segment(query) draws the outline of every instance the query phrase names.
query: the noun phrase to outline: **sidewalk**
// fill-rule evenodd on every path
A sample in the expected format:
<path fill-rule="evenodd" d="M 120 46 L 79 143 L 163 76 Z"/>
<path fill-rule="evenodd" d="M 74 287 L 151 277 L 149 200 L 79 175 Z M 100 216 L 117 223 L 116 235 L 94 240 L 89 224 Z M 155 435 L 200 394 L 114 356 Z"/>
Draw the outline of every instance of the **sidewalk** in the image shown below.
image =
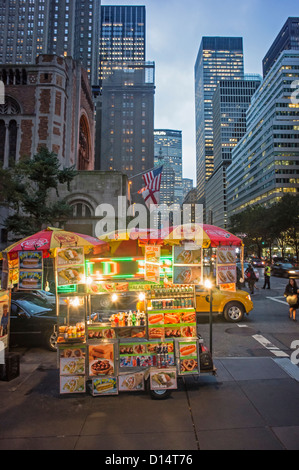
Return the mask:
<path fill-rule="evenodd" d="M 151 450 L 186 451 L 209 450 L 259 450 L 299 450 L 299 368 L 291 363 L 289 359 L 258 358 L 223 358 L 215 359 L 218 376 L 203 375 L 195 379 L 191 378 L 179 381 L 179 390 L 173 392 L 170 398 L 164 401 L 154 401 L 145 393 L 122 393 L 117 396 L 103 397 L 93 397 L 89 394 L 70 396 L 59 396 L 59 375 L 54 364 L 43 365 L 21 362 L 21 376 L 10 382 L 0 382 L 0 450 L 31 449 L 97 450 L 132 451 Z"/>

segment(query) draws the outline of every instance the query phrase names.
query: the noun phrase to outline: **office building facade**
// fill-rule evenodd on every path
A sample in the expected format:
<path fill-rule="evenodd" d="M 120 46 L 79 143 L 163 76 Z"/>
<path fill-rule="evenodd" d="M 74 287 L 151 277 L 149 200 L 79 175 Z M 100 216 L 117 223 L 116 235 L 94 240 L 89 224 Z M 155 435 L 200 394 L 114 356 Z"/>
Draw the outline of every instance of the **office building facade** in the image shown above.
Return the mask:
<path fill-rule="evenodd" d="M 100 55 L 99 74 L 100 86 L 104 78 L 110 75 L 114 69 L 121 67 L 123 63 L 131 62 L 142 63 L 146 60 L 145 46 L 146 30 L 146 10 L 144 6 L 122 6 L 101 6 L 101 13 L 100 44 Z"/>
<path fill-rule="evenodd" d="M 183 201 L 183 191 L 182 168 L 182 131 L 165 129 L 156 129 L 154 132 L 154 160 L 155 166 L 162 164 L 164 164 L 164 169 L 162 174 L 160 202 L 170 204 L 181 204 Z M 169 178 L 172 178 L 172 168 L 174 175 L 174 182 L 173 189 L 171 188 Z"/>
<path fill-rule="evenodd" d="M 287 50 L 299 50 L 299 17 L 289 17 L 279 33 L 263 60 L 263 73 L 264 79 L 269 72 L 271 68 L 280 55 L 282 51 Z"/>
<path fill-rule="evenodd" d="M 205 186 L 206 182 L 212 174 L 214 169 L 213 130 L 213 95 L 220 80 L 242 80 L 244 76 L 243 47 L 243 42 L 242 38 L 219 37 L 203 37 L 198 54 L 194 70 L 195 78 L 195 99 L 196 121 L 196 155 L 197 189 L 198 201 L 201 201 L 205 195 Z"/>
<path fill-rule="evenodd" d="M 298 80 L 299 68 L 299 51 L 283 51 L 267 75 L 261 86 L 255 94 L 247 114 L 247 132 L 232 152 L 232 162 L 227 171 L 227 192 L 229 216 L 236 214 L 250 206 L 257 204 L 268 205 L 278 201 L 285 193 L 299 194 L 299 101 L 293 97 L 294 90 L 293 83 Z"/>
<path fill-rule="evenodd" d="M 101 0 L 8 0 L 0 3 L 0 63 L 7 64 L 34 64 L 36 57 L 40 54 L 54 54 L 65 57 L 69 56 L 79 61 L 87 71 L 89 79 L 92 85 L 98 85 L 99 52 L 100 12 Z"/>
<path fill-rule="evenodd" d="M 194 186 L 193 179 L 187 178 L 183 178 L 183 201 L 190 191 L 194 189 Z"/>
<path fill-rule="evenodd" d="M 102 118 L 100 165 L 101 171 L 121 171 L 132 179 L 132 193 L 135 194 L 144 185 L 141 174 L 154 167 L 154 120 L 155 68 L 154 63 L 147 62 L 137 68 L 133 63 L 117 70 L 103 81 L 102 106 L 102 114 L 106 119 Z M 141 176 L 135 178 L 136 174 Z"/>
<path fill-rule="evenodd" d="M 206 218 L 208 223 L 227 229 L 227 205 L 226 182 L 226 171 L 231 162 L 231 155 L 234 148 L 246 132 L 246 113 L 251 102 L 252 97 L 262 82 L 255 80 L 227 80 L 219 82 L 213 97 L 213 135 L 214 157 L 214 170 L 206 184 Z"/>

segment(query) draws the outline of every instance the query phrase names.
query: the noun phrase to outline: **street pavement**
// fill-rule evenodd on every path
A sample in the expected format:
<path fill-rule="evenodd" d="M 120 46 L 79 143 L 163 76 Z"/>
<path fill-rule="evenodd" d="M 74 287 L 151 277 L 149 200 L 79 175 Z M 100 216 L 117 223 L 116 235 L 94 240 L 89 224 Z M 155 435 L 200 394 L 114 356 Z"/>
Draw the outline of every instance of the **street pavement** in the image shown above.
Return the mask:
<path fill-rule="evenodd" d="M 299 450 L 299 368 L 287 358 L 262 357 L 214 358 L 218 376 L 202 375 L 194 379 L 190 377 L 179 382 L 179 389 L 172 392 L 171 397 L 162 401 L 152 400 L 146 392 L 122 393 L 117 396 L 94 397 L 89 394 L 66 396 L 59 395 L 59 377 L 56 365 L 56 355 L 52 353 L 37 354 L 30 350 L 21 355 L 20 376 L 9 382 L 0 381 L 0 450 L 99 450 L 98 459 L 124 455 L 137 455 L 138 451 L 148 451 L 154 458 L 164 450 L 170 454 L 191 455 L 196 459 L 200 450 Z"/>

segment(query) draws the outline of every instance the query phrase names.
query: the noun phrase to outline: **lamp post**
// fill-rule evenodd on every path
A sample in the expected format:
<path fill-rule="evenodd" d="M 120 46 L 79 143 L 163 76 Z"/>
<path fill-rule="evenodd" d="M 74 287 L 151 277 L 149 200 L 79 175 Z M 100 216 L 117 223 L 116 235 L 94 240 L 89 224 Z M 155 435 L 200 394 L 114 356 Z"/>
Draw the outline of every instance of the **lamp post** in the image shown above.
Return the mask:
<path fill-rule="evenodd" d="M 205 286 L 205 288 L 209 289 L 210 308 L 209 315 L 210 337 L 210 349 L 211 357 L 213 354 L 213 298 L 212 289 L 213 285 L 211 281 L 208 279 L 206 279 L 204 284 Z"/>

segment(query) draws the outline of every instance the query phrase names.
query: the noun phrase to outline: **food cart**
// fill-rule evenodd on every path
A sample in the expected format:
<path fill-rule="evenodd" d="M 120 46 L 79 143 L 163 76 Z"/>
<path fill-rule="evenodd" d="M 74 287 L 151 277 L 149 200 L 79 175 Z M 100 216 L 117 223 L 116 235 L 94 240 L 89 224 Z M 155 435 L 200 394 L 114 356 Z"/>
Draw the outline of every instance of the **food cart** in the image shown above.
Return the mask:
<path fill-rule="evenodd" d="M 68 301 L 73 305 L 81 306 L 83 315 L 85 305 L 87 312 L 85 331 L 79 318 L 74 319 L 68 314 L 67 321 L 59 326 L 58 351 L 60 374 L 60 394 L 91 392 L 93 396 L 117 395 L 122 392 L 130 392 L 147 390 L 154 399 L 163 399 L 169 396 L 172 390 L 178 389 L 178 379 L 190 376 L 197 376 L 203 373 L 216 373 L 212 358 L 204 345 L 198 330 L 195 307 L 196 303 L 195 290 L 196 285 L 203 283 L 203 240 L 197 241 L 180 239 L 159 232 L 155 235 L 151 234 L 131 233 L 123 239 L 118 232 L 105 237 L 110 249 L 107 255 L 89 257 L 86 261 L 86 287 L 84 295 L 68 294 Z M 73 324 L 74 332 L 69 332 L 70 324 Z"/>
<path fill-rule="evenodd" d="M 20 289 L 40 288 L 45 284 L 43 262 L 45 257 L 52 257 L 54 261 L 57 319 L 57 355 L 60 380 L 59 389 L 61 395 L 84 393 L 89 392 L 94 396 L 116 395 L 122 392 L 148 391 L 154 399 L 166 399 L 172 391 L 178 388 L 178 379 L 205 373 L 216 374 L 211 355 L 203 343 L 196 320 L 196 286 L 203 284 L 213 269 L 210 256 L 210 272 L 205 271 L 204 250 L 216 249 L 216 282 L 224 289 L 234 289 L 236 280 L 235 246 L 241 246 L 242 242 L 231 234 L 215 227 L 198 225 L 192 228 L 181 226 L 157 231 L 139 230 L 109 234 L 101 240 L 49 228 L 45 231 L 10 247 L 6 252 L 11 260 L 16 257 L 17 261 L 8 274 L 12 278 L 16 275 Z"/>

